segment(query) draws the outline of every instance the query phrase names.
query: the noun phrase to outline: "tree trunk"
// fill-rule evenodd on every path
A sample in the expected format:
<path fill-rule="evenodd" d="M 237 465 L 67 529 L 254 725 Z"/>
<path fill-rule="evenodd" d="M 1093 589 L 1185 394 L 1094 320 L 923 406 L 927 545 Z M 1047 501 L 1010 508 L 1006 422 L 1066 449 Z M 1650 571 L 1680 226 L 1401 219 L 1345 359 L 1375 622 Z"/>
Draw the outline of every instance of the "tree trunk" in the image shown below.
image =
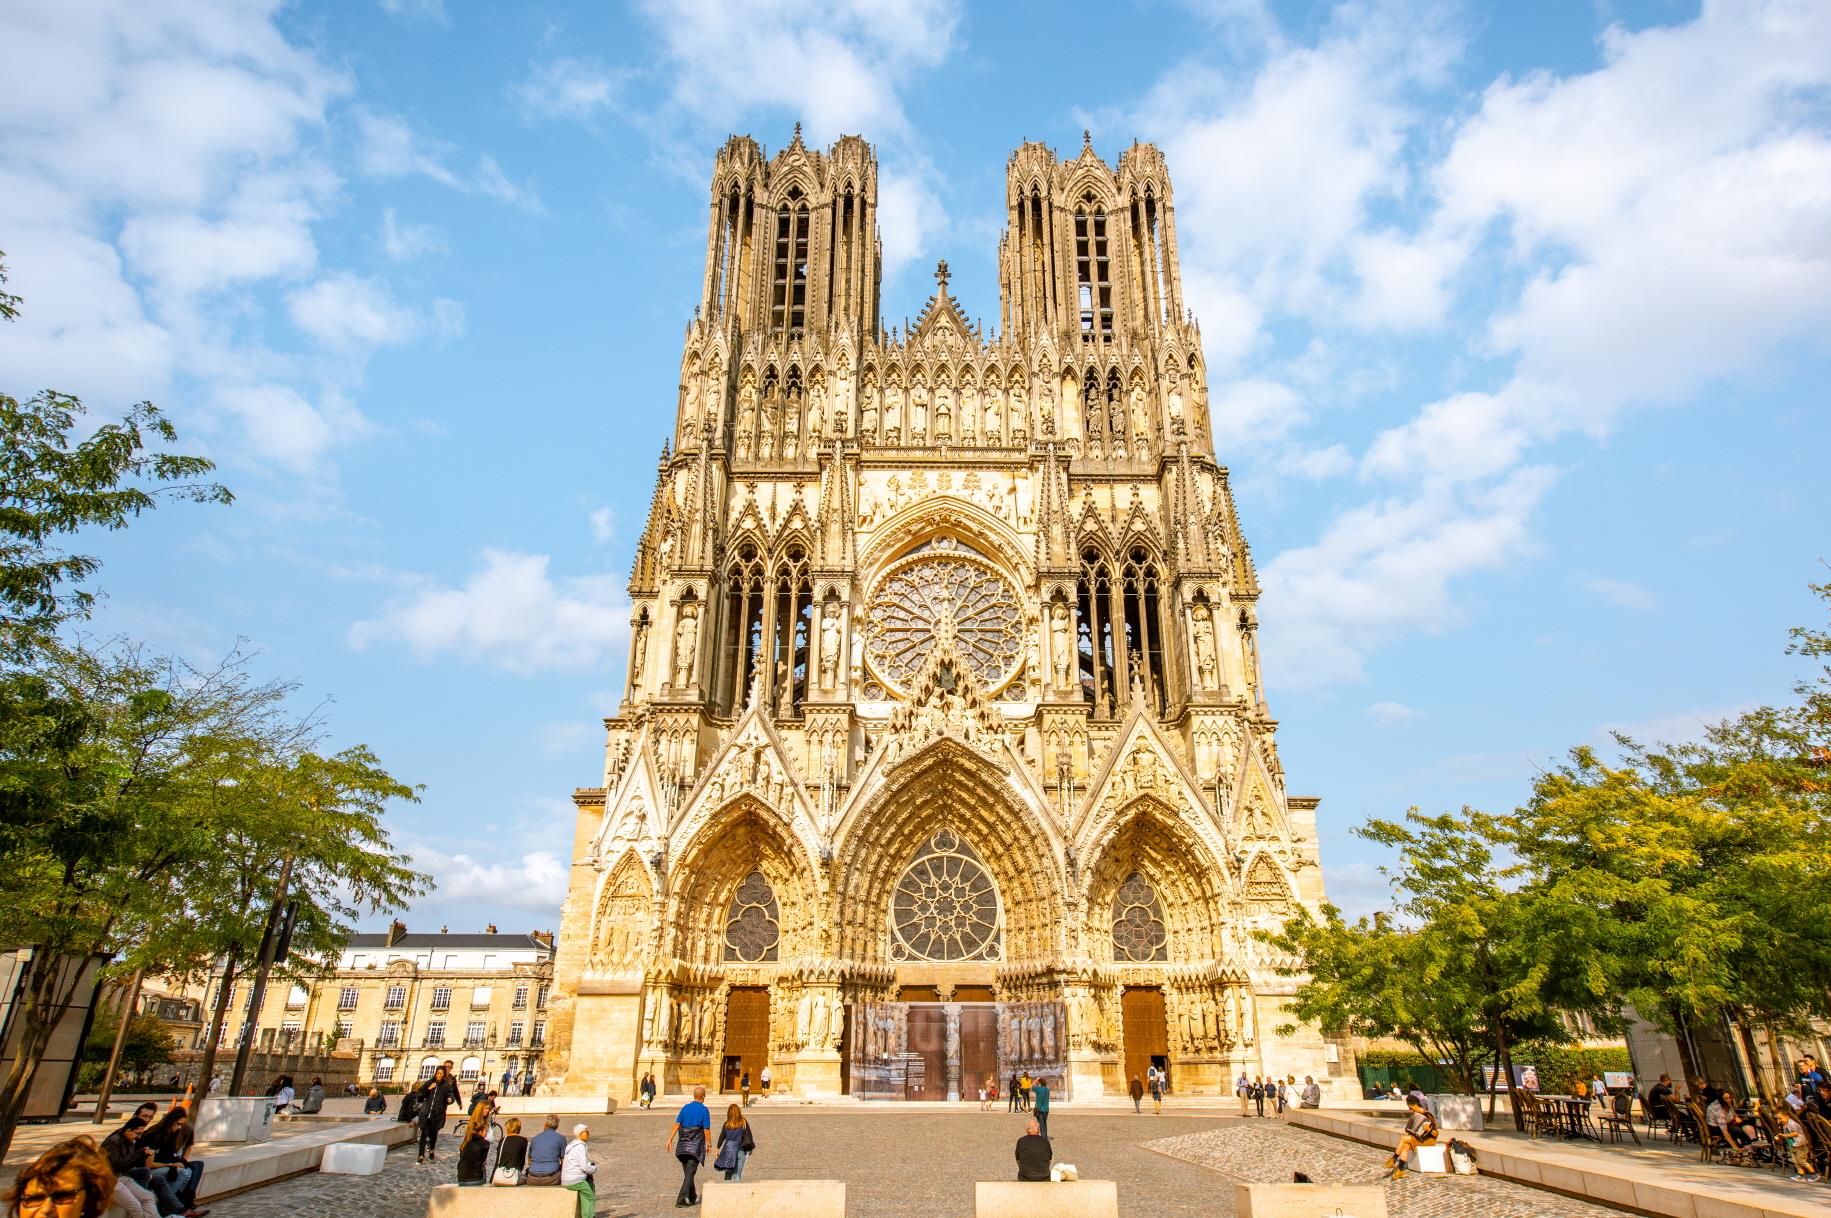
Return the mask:
<path fill-rule="evenodd" d="M 1512 1047 L 1506 1031 L 1505 1020 L 1497 1021 L 1497 1050 L 1499 1057 L 1498 1070 L 1507 1077 L 1509 1084 L 1509 1098 L 1511 1111 L 1517 1131 L 1524 1132 L 1525 1125 L 1512 1066 Z"/>
<path fill-rule="evenodd" d="M 234 982 L 240 947 L 232 946 L 224 958 L 224 970 L 205 1041 L 203 1058 L 199 1064 L 197 1102 L 199 1106 L 210 1094 L 210 1082 L 214 1071 L 217 1049 L 225 1024 L 229 997 Z M 194 1110 L 193 1119 L 198 1114 Z"/>
<path fill-rule="evenodd" d="M 265 986 L 277 951 L 277 940 L 286 902 L 293 860 L 290 854 L 285 857 L 278 879 L 275 897 L 268 917 L 250 998 L 249 1013 L 244 1023 L 228 1094 L 239 1094 L 244 1083 L 247 1065 L 264 999 Z"/>
<path fill-rule="evenodd" d="M 1496 1032 L 1496 1063 L 1487 1088 L 1488 1096 L 1486 1119 L 1490 1124 L 1493 1120 L 1497 1098 L 1498 1082 L 1501 1076 L 1502 1046 L 1504 1039 L 1504 1032 L 1497 1027 Z"/>
<path fill-rule="evenodd" d="M 142 966 L 135 970 L 126 995 L 108 1063 L 100 1089 L 94 1115 L 95 1122 L 99 1124 L 107 1120 L 107 1106 L 115 1084 L 119 1063 L 139 994 L 144 980 L 146 969 Z"/>

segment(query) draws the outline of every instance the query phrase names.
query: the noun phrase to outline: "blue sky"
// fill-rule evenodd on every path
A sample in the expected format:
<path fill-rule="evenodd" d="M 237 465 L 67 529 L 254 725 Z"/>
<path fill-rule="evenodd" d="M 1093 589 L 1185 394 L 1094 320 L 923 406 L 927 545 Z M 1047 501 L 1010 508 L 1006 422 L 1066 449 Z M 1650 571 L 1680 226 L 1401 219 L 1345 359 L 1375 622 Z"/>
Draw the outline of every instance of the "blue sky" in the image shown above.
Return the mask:
<path fill-rule="evenodd" d="M 300 677 L 340 743 L 366 741 L 426 798 L 393 814 L 393 831 L 443 887 L 407 917 L 414 927 L 556 926 L 570 836 L 570 789 L 599 781 L 600 726 L 621 688 L 630 557 L 672 411 L 681 335 L 700 284 L 709 161 L 730 131 L 779 149 L 799 119 L 812 141 L 861 132 L 881 154 L 887 322 L 917 313 L 943 256 L 967 312 L 992 319 L 1005 159 L 1026 138 L 1074 151 L 1084 127 L 1109 159 L 1137 137 L 1164 147 L 1175 187 L 1183 269 L 1210 360 L 1217 440 L 1262 577 L 1265 673 L 1292 791 L 1318 795 L 1330 893 L 1353 910 L 1379 897 L 1376 859 L 1348 830 L 1369 815 L 1518 801 L 1536 769 L 1616 726 L 1663 738 L 1787 692 L 1786 627 L 1818 618 L 1806 581 L 1824 578 L 1831 268 L 1831 9 L 1821 3 L 1161 3 L 1031 6 L 885 2 L 514 5 L 421 0 L 295 5 L 21 1 L 0 8 L 10 81 L 0 125 L 0 239 L 27 314 L 0 334 L 0 387 L 73 391 L 104 416 L 152 397 L 241 497 L 232 508 L 175 507 L 94 545 L 109 598 L 95 623 L 203 661 L 247 639 L 263 674 Z"/>

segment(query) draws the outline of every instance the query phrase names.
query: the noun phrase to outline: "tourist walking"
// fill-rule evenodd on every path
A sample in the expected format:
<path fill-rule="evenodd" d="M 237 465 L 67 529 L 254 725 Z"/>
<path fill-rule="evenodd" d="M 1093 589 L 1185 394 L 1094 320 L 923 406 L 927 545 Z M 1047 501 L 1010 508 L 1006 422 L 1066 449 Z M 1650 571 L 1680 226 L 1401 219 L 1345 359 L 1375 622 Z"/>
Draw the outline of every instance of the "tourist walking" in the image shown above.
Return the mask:
<path fill-rule="evenodd" d="M 1281 1118 L 1286 1110 L 1288 1097 L 1286 1080 L 1278 1080 L 1275 1086 L 1276 1114 Z"/>
<path fill-rule="evenodd" d="M 420 1086 L 414 1116 L 419 1129 L 418 1162 L 435 1161 L 438 1138 L 450 1107 L 459 1102 L 460 1096 L 457 1082 L 445 1066 L 441 1065 L 435 1071 L 434 1075 Z"/>
<path fill-rule="evenodd" d="M 751 1078 L 748 1070 L 744 1070 L 741 1075 L 740 1086 L 742 1105 L 747 1108 L 751 1102 Z"/>
<path fill-rule="evenodd" d="M 1020 1095 L 1020 1081 L 1018 1072 L 1014 1071 L 1009 1075 L 1008 1086 L 1008 1112 L 1015 1113 L 1019 1111 Z"/>
<path fill-rule="evenodd" d="M 559 1116 L 546 1115 L 542 1131 L 529 1140 L 527 1164 L 524 1182 L 529 1185 L 556 1185 L 560 1181 L 567 1140 L 558 1132 Z"/>
<path fill-rule="evenodd" d="M 588 1125 L 580 1123 L 573 1126 L 573 1140 L 567 1145 L 562 1165 L 560 1186 L 575 1192 L 578 1198 L 578 1218 L 593 1218 L 595 1211 L 595 1193 L 594 1180 L 597 1164 L 589 1158 L 588 1147 L 590 1132 Z"/>
<path fill-rule="evenodd" d="M 1047 1139 L 1051 1097 L 1050 1089 L 1045 1079 L 1039 1077 L 1034 1082 L 1032 1088 L 1032 1103 L 1040 1133 Z"/>
<path fill-rule="evenodd" d="M 770 1067 L 766 1064 L 761 1071 L 760 1076 L 760 1088 L 762 1098 L 767 1098 L 770 1091 L 772 1077 Z"/>
<path fill-rule="evenodd" d="M 1130 1082 L 1128 1090 L 1133 1101 L 1135 1114 L 1141 1113 L 1141 1104 L 1145 1091 L 1144 1083 L 1135 1073 Z"/>
<path fill-rule="evenodd" d="M 1015 1148 L 1015 1157 L 1017 1164 L 1017 1180 L 1027 1182 L 1046 1182 L 1050 1180 L 1053 1155 L 1050 1141 L 1041 1131 L 1038 1120 L 1032 1119 L 1027 1125 L 1025 1134 L 1018 1139 Z"/>
<path fill-rule="evenodd" d="M 1265 1114 L 1265 1104 L 1267 1084 L 1266 1080 L 1259 1076 L 1255 1076 L 1251 1089 L 1251 1097 L 1254 1102 L 1256 1116 L 1262 1118 Z"/>
<path fill-rule="evenodd" d="M 1239 1100 L 1239 1116 L 1244 1117 L 1249 1114 L 1250 1090 L 1251 1085 L 1248 1077 L 1243 1071 L 1236 1082 L 1236 1094 Z"/>
<path fill-rule="evenodd" d="M 711 1125 L 709 1112 L 704 1102 L 706 1088 L 702 1085 L 694 1087 L 692 1100 L 681 1108 L 667 1138 L 667 1149 L 679 1160 L 682 1171 L 682 1183 L 676 1199 L 676 1207 L 695 1206 L 700 1202 L 696 1184 L 697 1171 L 704 1161 Z"/>
<path fill-rule="evenodd" d="M 1150 1077 L 1150 1091 L 1153 1101 L 1155 1114 L 1162 1115 L 1162 1103 L 1165 1086 L 1165 1071 L 1153 1065 Z"/>
<path fill-rule="evenodd" d="M 723 1173 L 723 1180 L 730 1182 L 742 1182 L 746 1162 L 755 1145 L 753 1131 L 739 1105 L 730 1105 L 723 1125 L 718 1134 L 718 1148 L 713 1168 Z"/>
<path fill-rule="evenodd" d="M 639 1085 L 639 1098 L 640 1106 L 646 1110 L 652 1106 L 656 1093 L 656 1083 L 652 1072 L 645 1072 Z"/>
<path fill-rule="evenodd" d="M 1032 1097 L 1031 1091 L 1034 1079 L 1026 1069 L 1019 1078 L 1020 1111 L 1031 1111 Z"/>

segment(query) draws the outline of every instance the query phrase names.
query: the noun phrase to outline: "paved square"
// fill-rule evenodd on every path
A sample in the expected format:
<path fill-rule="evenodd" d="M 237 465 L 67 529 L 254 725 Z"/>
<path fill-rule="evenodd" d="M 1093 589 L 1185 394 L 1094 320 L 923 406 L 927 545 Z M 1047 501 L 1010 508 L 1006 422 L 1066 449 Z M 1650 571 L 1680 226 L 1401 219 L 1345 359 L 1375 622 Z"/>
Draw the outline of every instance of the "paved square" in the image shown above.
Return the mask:
<path fill-rule="evenodd" d="M 805 1109 L 773 1108 L 765 1104 L 750 1110 L 758 1146 L 746 1172 L 752 1179 L 835 1178 L 846 1181 L 850 1214 L 948 1218 L 971 1215 L 974 1181 L 1013 1177 L 1012 1148 L 1024 1118 L 975 1110 Z M 1058 1160 L 1074 1162 L 1085 1177 L 1118 1180 L 1122 1216 L 1232 1215 L 1235 1181 L 1288 1180 L 1295 1169 L 1324 1182 L 1376 1179 L 1382 1154 L 1375 1149 L 1266 1120 L 1179 1111 L 1156 1116 L 1103 1109 L 1084 1113 L 1058 1112 L 1051 1121 Z M 334 1214 L 342 1218 L 419 1218 L 431 1187 L 455 1178 L 455 1143 L 447 1136 L 438 1162 L 419 1166 L 410 1147 L 393 1150 L 381 1176 L 365 1178 L 307 1175 L 214 1204 L 216 1218 L 297 1218 L 302 1214 Z M 598 1214 L 615 1218 L 657 1218 L 672 1213 L 679 1168 L 663 1149 L 673 1109 L 666 1113 L 633 1111 L 590 1120 L 600 1179 Z M 1393 1218 L 1607 1218 L 1620 1212 L 1493 1179 L 1413 1176 L 1393 1187 Z"/>

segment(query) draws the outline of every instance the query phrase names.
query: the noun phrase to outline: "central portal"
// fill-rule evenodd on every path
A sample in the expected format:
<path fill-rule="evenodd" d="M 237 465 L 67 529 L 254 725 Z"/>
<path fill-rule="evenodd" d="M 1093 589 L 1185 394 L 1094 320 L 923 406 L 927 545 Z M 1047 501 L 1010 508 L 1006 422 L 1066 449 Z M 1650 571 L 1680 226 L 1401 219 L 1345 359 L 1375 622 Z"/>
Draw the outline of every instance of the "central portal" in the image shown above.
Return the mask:
<path fill-rule="evenodd" d="M 1161 988 L 1129 986 L 1124 989 L 1122 995 L 1122 1008 L 1126 1087 L 1132 1078 L 1143 1079 L 1151 1065 L 1168 1070 L 1168 1048 L 1164 993 Z"/>
<path fill-rule="evenodd" d="M 1059 1086 L 1065 1081 L 1065 1010 L 1060 1002 L 947 1002 L 901 1001 L 856 1003 L 849 1007 L 848 1070 L 851 1094 L 860 1098 L 944 1101 L 977 1100 L 979 1088 L 997 1086 L 1002 1096 L 1011 1074 L 1027 1072 Z"/>

